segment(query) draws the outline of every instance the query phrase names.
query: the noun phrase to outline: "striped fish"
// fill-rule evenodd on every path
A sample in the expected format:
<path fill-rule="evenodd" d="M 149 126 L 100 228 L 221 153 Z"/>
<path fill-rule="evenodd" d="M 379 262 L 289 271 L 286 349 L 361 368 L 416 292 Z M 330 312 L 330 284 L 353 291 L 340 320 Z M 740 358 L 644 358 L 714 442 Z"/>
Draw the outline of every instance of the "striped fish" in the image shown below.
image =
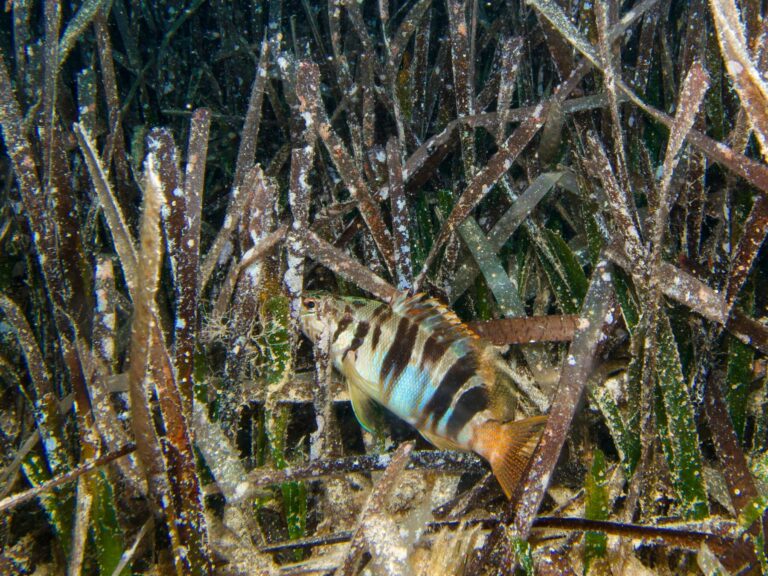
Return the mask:
<path fill-rule="evenodd" d="M 372 427 L 372 401 L 380 404 L 415 427 L 429 442 L 441 449 L 471 450 L 488 460 L 508 499 L 512 494 L 538 441 L 546 419 L 542 416 L 519 419 L 518 394 L 501 358 L 492 346 L 479 338 L 445 307 L 421 293 L 414 296 L 400 295 L 390 304 L 359 298 L 339 298 L 326 294 L 315 293 L 304 296 L 301 317 L 302 330 L 318 346 L 323 338 L 330 340 L 330 356 L 335 367 L 346 377 L 354 411 L 361 425 L 370 431 Z"/>

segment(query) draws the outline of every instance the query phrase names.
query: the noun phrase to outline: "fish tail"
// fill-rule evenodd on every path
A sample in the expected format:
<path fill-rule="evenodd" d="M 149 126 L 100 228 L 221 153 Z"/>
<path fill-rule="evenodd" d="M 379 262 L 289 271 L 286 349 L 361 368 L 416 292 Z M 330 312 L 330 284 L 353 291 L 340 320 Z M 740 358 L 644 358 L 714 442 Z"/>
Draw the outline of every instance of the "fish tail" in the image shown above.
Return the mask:
<path fill-rule="evenodd" d="M 493 472 L 508 499 L 510 499 L 523 475 L 538 443 L 546 422 L 546 416 L 536 416 L 520 420 L 504 422 L 490 420 L 481 425 L 475 432 L 475 438 L 477 446 L 476 451 L 489 461 Z"/>

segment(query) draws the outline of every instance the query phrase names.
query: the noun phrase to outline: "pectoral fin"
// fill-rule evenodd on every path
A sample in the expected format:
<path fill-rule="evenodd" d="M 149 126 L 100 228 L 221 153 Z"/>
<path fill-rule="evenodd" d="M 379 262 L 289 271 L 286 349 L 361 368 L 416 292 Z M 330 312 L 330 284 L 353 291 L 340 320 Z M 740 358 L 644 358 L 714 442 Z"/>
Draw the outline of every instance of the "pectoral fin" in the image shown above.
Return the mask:
<path fill-rule="evenodd" d="M 350 381 L 348 385 L 348 388 L 353 410 L 358 421 L 364 429 L 371 433 L 375 433 L 375 423 L 377 418 L 376 407 L 373 401 L 366 394 Z"/>
<path fill-rule="evenodd" d="M 375 385 L 363 378 L 355 368 L 356 355 L 352 352 L 347 354 L 342 364 L 343 372 L 347 379 L 349 393 L 354 413 L 361 426 L 369 432 L 375 433 L 376 425 L 378 418 L 377 409 L 374 401 L 371 399 L 370 394 Z"/>
<path fill-rule="evenodd" d="M 373 396 L 377 393 L 379 386 L 375 383 L 368 380 L 361 375 L 356 368 L 357 356 L 356 351 L 349 351 L 345 356 L 341 364 L 341 370 L 350 384 L 355 386 L 369 397 Z"/>

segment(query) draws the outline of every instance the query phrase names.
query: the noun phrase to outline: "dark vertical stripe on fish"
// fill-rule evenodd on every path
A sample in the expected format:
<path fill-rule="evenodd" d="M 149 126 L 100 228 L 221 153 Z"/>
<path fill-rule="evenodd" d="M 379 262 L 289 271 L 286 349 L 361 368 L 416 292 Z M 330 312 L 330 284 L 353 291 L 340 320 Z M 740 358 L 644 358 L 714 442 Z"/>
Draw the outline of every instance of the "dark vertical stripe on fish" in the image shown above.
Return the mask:
<path fill-rule="evenodd" d="M 370 317 L 369 322 L 374 328 L 372 335 L 371 348 L 371 353 L 374 353 L 379 343 L 382 331 L 382 325 L 388 320 L 392 313 L 389 305 L 380 304 L 379 307 L 374 310 Z"/>
<path fill-rule="evenodd" d="M 387 313 L 391 313 L 391 310 L 389 306 L 384 304 L 379 304 L 377 308 L 371 313 L 369 320 L 372 323 L 377 320 L 379 316 L 383 316 Z"/>
<path fill-rule="evenodd" d="M 369 322 L 373 327 L 371 346 L 371 353 L 375 352 L 379 342 L 382 331 L 381 327 L 384 321 L 382 317 L 389 306 L 381 304 L 372 313 L 369 319 Z"/>
<path fill-rule="evenodd" d="M 362 346 L 363 342 L 365 338 L 368 333 L 370 326 L 368 322 L 360 321 L 357 326 L 354 334 L 353 339 L 348 349 L 344 352 L 344 356 L 351 351 L 355 351 Z"/>
<path fill-rule="evenodd" d="M 432 424 L 433 430 L 450 406 L 454 396 L 469 379 L 476 373 L 477 367 L 477 359 L 473 353 L 469 353 L 462 357 L 457 359 L 445 374 L 440 383 L 427 404 L 424 413 L 424 417 L 433 416 Z"/>
<path fill-rule="evenodd" d="M 446 428 L 448 436 L 452 438 L 456 438 L 460 432 L 471 419 L 476 414 L 486 409 L 489 404 L 488 392 L 484 386 L 476 386 L 464 392 L 458 399 L 455 404 L 448 421 Z"/>
<path fill-rule="evenodd" d="M 375 352 L 378 345 L 381 334 L 381 323 L 376 321 L 372 335 L 371 346 L 371 353 Z"/>
<path fill-rule="evenodd" d="M 420 365 L 422 369 L 428 369 L 438 364 L 450 346 L 451 342 L 442 335 L 437 333 L 432 333 L 424 342 Z"/>
<path fill-rule="evenodd" d="M 352 323 L 353 319 L 351 313 L 345 311 L 345 313 L 339 322 L 337 328 L 334 333 L 332 337 L 332 343 L 336 342 L 342 332 Z"/>
<path fill-rule="evenodd" d="M 397 331 L 390 347 L 383 360 L 380 372 L 380 379 L 382 383 L 389 377 L 389 383 L 386 388 L 385 394 L 388 396 L 394 384 L 407 365 L 412 354 L 418 332 L 418 325 L 412 322 L 405 317 L 401 317 L 398 323 Z"/>

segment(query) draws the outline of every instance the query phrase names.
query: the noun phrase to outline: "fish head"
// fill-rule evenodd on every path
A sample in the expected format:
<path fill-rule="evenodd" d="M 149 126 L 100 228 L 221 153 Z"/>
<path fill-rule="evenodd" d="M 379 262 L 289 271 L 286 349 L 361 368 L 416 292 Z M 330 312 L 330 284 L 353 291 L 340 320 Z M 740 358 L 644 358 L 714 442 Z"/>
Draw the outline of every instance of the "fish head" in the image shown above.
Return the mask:
<path fill-rule="evenodd" d="M 302 298 L 302 304 L 300 316 L 300 327 L 307 337 L 315 343 L 319 344 L 324 333 L 329 335 L 334 333 L 343 314 L 344 306 L 343 302 L 334 297 L 330 294 L 322 292 L 306 292 Z"/>

